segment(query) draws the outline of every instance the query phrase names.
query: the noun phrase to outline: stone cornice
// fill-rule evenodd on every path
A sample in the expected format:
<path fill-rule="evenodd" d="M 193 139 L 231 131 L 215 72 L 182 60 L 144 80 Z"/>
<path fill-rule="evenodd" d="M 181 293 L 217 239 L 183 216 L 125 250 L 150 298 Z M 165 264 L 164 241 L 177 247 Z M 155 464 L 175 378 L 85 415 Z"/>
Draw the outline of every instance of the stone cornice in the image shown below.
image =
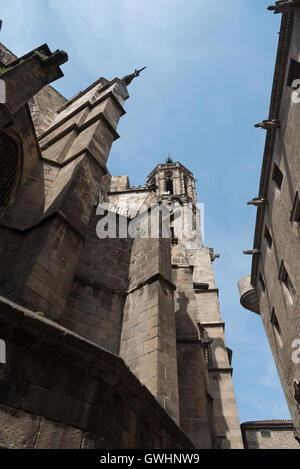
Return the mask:
<path fill-rule="evenodd" d="M 179 162 L 175 162 L 171 163 L 165 163 L 157 165 L 147 177 L 147 180 L 152 178 L 155 173 L 160 170 L 169 170 L 167 169 L 173 170 L 180 169 L 184 171 L 187 175 L 193 178 L 194 178 L 193 173 L 190 171 L 184 166 Z"/>
<path fill-rule="evenodd" d="M 293 430 L 294 428 L 292 421 L 282 420 L 271 420 L 269 421 L 253 421 L 245 422 L 241 424 L 241 428 L 244 430 L 248 430 L 246 429 L 252 430 L 256 429 L 262 431 L 260 430 L 267 429 L 274 429 L 278 430 L 280 429 L 289 430 Z"/>

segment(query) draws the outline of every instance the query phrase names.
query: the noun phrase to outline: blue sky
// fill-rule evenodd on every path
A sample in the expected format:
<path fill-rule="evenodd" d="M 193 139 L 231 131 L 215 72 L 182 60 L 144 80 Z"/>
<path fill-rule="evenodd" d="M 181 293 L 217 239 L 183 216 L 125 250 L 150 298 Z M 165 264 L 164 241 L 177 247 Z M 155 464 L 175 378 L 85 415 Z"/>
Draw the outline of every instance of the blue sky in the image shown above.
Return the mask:
<path fill-rule="evenodd" d="M 170 153 L 174 160 L 179 161 L 190 169 L 197 179 L 198 200 L 205 204 L 205 243 L 222 256 L 214 265 L 223 318 L 226 323 L 227 345 L 233 349 L 234 382 L 240 421 L 277 418 L 290 418 L 260 317 L 240 307 L 237 281 L 251 270 L 251 257 L 242 254 L 243 250 L 252 248 L 256 209 L 246 206 L 247 201 L 257 195 L 261 168 L 265 134 L 261 129 L 254 129 L 254 124 L 267 117 L 269 105 L 281 16 L 265 10 L 273 0 L 44 0 L 2 0 L 1 16 L 3 23 L 0 40 L 19 56 L 46 42 L 53 49 L 65 49 L 69 55 L 69 62 L 62 67 L 66 76 L 53 84 L 67 99 L 101 76 L 108 78 L 120 77 L 147 64 L 147 70 L 131 84 L 129 90 L 131 97 L 125 104 L 127 114 L 123 117 L 118 129 L 121 138 L 114 143 L 107 165 L 113 175 L 128 174 L 132 185 L 143 184 L 148 173 Z"/>

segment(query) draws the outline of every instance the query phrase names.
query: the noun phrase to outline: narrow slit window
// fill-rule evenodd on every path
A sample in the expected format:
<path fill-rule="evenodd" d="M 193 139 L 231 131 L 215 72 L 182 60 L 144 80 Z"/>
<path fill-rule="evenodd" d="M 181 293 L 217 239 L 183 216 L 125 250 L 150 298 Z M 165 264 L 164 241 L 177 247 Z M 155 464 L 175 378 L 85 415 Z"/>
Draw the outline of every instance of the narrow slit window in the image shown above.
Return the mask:
<path fill-rule="evenodd" d="M 281 171 L 275 162 L 274 164 L 272 178 L 273 182 L 274 180 L 279 189 L 281 189 L 282 184 L 283 180 L 283 175 Z"/>
<path fill-rule="evenodd" d="M 286 290 L 289 295 L 292 302 L 294 301 L 296 295 L 296 291 L 292 281 L 286 269 L 283 261 L 282 260 L 280 271 L 279 278 L 284 286 Z"/>
<path fill-rule="evenodd" d="M 295 197 L 291 214 L 291 216 L 290 220 L 299 224 L 300 226 L 300 202 L 299 193 L 297 190 Z"/>
<path fill-rule="evenodd" d="M 186 195 L 188 192 L 188 182 L 186 177 L 184 177 L 184 191 Z"/>
<path fill-rule="evenodd" d="M 277 342 L 280 348 L 282 348 L 283 344 L 282 339 L 282 335 L 280 326 L 275 312 L 275 310 L 273 307 L 271 318 L 271 323 L 272 323 L 275 336 Z"/>
<path fill-rule="evenodd" d="M 259 280 L 261 284 L 263 291 L 264 293 L 266 288 L 265 286 L 265 283 L 262 275 L 260 271 L 259 276 Z"/>
<path fill-rule="evenodd" d="M 264 438 L 272 438 L 272 435 L 270 431 L 261 431 L 261 437 Z"/>
<path fill-rule="evenodd" d="M 169 192 L 172 196 L 174 192 L 173 191 L 173 183 L 172 179 L 167 179 L 166 182 L 166 192 Z"/>
<path fill-rule="evenodd" d="M 264 236 L 267 241 L 268 245 L 270 249 L 272 248 L 272 244 L 273 242 L 272 237 L 266 225 L 265 228 Z"/>

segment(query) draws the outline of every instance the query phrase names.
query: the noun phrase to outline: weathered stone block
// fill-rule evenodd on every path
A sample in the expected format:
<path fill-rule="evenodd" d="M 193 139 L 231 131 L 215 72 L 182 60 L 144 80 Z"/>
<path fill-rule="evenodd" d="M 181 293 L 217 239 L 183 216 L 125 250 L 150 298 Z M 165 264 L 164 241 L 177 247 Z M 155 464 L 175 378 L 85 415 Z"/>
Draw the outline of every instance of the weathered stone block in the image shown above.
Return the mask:
<path fill-rule="evenodd" d="M 36 449 L 55 449 L 59 448 L 68 449 L 77 449 L 81 447 L 82 435 L 82 431 L 78 429 L 59 424 L 45 419 L 43 419 L 41 423 L 39 432 L 35 446 Z"/>
<path fill-rule="evenodd" d="M 39 416 L 28 414 L 19 410 L 9 408 L 1 405 L 0 408 L 0 418 L 1 422 L 0 431 L 0 447 L 10 449 L 32 449 L 34 448 L 38 433 L 41 419 Z"/>

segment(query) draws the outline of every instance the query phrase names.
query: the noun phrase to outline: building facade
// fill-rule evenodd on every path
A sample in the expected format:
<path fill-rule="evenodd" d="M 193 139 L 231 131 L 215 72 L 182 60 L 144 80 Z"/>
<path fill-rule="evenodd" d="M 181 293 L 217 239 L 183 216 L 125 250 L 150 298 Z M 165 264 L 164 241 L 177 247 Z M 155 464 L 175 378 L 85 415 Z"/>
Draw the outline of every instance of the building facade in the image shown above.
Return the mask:
<path fill-rule="evenodd" d="M 217 256 L 203 245 L 193 174 L 180 163 L 169 159 L 154 169 L 143 186 L 131 188 L 127 176 L 110 176 L 106 164 L 113 141 L 118 138 L 117 128 L 120 117 L 125 114 L 124 103 L 129 96 L 127 87 L 138 72 L 113 81 L 101 78 L 68 101 L 48 84 L 62 74 L 59 67 L 68 57 L 61 51 L 54 54 L 44 45 L 19 59 L 1 45 L 1 78 L 6 83 L 7 99 L 0 107 L 1 128 L 0 141 L 1 163 L 0 216 L 0 339 L 6 343 L 6 363 L 0 364 L 0 409 L 3 425 L 0 430 L 0 447 L 53 448 L 243 448 L 232 382 L 231 352 L 226 346 L 212 264 Z"/>
<path fill-rule="evenodd" d="M 267 450 L 274 449 L 300 449 L 298 443 L 294 437 L 294 429 L 292 421 L 280 420 L 267 420 L 265 421 L 258 421 L 246 422 L 241 425 L 242 435 L 243 436 L 244 448 L 248 450 L 267 449 Z"/>
<path fill-rule="evenodd" d="M 299 157 L 300 143 L 298 130 L 300 119 L 300 102 L 299 95 L 300 73 L 300 1 L 278 1 L 271 9 L 282 17 L 269 117 L 255 126 L 266 130 L 267 134 L 258 196 L 248 203 L 257 206 L 257 215 L 253 250 L 244 252 L 253 256 L 251 277 L 243 277 L 239 284 L 242 306 L 260 315 L 264 325 L 290 411 L 298 440 L 300 436 L 300 244 L 300 161 Z"/>

